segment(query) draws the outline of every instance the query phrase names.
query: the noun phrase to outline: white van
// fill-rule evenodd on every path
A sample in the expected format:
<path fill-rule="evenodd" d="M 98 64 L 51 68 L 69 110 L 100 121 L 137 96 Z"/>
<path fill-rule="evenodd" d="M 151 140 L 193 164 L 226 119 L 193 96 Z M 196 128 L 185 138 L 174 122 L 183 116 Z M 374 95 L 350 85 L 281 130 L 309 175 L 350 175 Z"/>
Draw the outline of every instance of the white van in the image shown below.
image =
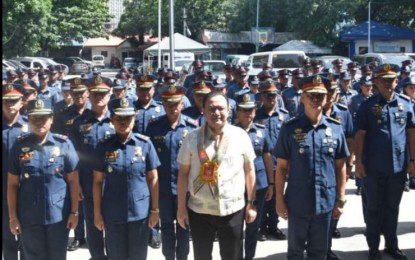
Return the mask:
<path fill-rule="evenodd" d="M 271 51 L 265 52 L 254 53 L 250 55 L 248 61 L 249 64 L 248 69 L 249 67 L 248 75 L 256 75 L 262 71 L 262 67 L 264 63 L 268 63 L 273 65 L 273 70 L 277 71 L 281 69 L 285 69 L 294 70 L 302 67 L 303 60 L 306 58 L 305 52 L 301 51 Z"/>
<path fill-rule="evenodd" d="M 97 67 L 103 69 L 105 68 L 105 61 L 104 63 L 105 57 L 102 55 L 93 55 L 92 58 L 92 67 Z"/>
<path fill-rule="evenodd" d="M 182 60 L 194 61 L 195 57 L 194 53 L 188 52 L 174 52 L 174 59 L 177 60 Z M 163 53 L 162 58 L 162 64 L 164 68 L 169 68 L 170 66 L 170 53 Z"/>

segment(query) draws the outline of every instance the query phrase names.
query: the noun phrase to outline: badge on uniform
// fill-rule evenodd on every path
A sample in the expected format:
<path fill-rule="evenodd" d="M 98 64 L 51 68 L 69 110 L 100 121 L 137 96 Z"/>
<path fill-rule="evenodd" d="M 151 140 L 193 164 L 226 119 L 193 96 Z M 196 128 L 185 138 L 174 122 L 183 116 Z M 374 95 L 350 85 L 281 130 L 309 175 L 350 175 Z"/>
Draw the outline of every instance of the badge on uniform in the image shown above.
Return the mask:
<path fill-rule="evenodd" d="M 74 120 L 73 119 L 71 120 L 67 120 L 65 123 L 65 125 L 69 125 L 68 126 L 73 124 Z"/>
<path fill-rule="evenodd" d="M 398 103 L 398 109 L 399 111 L 403 111 L 404 109 L 404 105 L 402 103 Z"/>
<path fill-rule="evenodd" d="M 257 132 L 257 137 L 262 138 L 263 136 L 262 132 L 263 131 L 259 130 Z"/>
<path fill-rule="evenodd" d="M 302 154 L 305 152 L 304 148 L 300 147 L 302 148 L 299 148 L 299 153 Z"/>
<path fill-rule="evenodd" d="M 114 129 L 114 126 L 110 121 L 109 126 L 111 129 Z M 107 130 L 106 132 L 108 132 Z"/>
<path fill-rule="evenodd" d="M 28 173 L 24 173 L 24 178 L 28 179 L 30 176 L 30 174 Z"/>
<path fill-rule="evenodd" d="M 107 169 L 108 174 L 109 173 L 112 173 L 113 172 L 113 168 L 109 165 Z"/>
<path fill-rule="evenodd" d="M 27 124 L 23 124 L 22 127 L 22 132 L 26 132 L 24 133 L 28 132 L 28 125 Z"/>
<path fill-rule="evenodd" d="M 56 157 L 60 155 L 60 151 L 59 147 L 56 147 L 56 146 L 52 148 L 51 155 L 52 157 Z"/>
<path fill-rule="evenodd" d="M 162 150 L 160 147 L 156 149 L 158 150 L 157 151 L 160 153 Z"/>
<path fill-rule="evenodd" d="M 115 161 L 119 156 L 119 155 L 118 151 L 113 151 L 111 152 L 106 152 L 106 156 L 105 154 L 106 161 Z"/>
<path fill-rule="evenodd" d="M 84 142 L 83 140 L 84 144 L 88 144 L 89 142 L 88 138 L 84 138 Z"/>
<path fill-rule="evenodd" d="M 161 110 L 160 107 L 156 106 L 158 107 L 155 107 L 155 111 L 156 113 L 160 113 Z"/>
<path fill-rule="evenodd" d="M 138 157 L 142 155 L 142 148 L 140 147 L 135 147 L 134 150 L 134 155 Z"/>
<path fill-rule="evenodd" d="M 327 128 L 325 132 L 326 136 L 328 136 L 328 137 L 332 136 L 332 129 L 331 128 Z"/>
<path fill-rule="evenodd" d="M 331 147 L 328 149 L 329 153 L 333 153 L 334 149 Z"/>
<path fill-rule="evenodd" d="M 88 132 L 92 130 L 92 124 L 82 124 L 84 125 L 80 125 L 79 130 L 81 133 Z"/>
<path fill-rule="evenodd" d="M 188 135 L 188 130 L 184 129 L 182 133 L 182 136 L 183 138 L 186 137 L 187 133 Z"/>
<path fill-rule="evenodd" d="M 339 122 L 340 123 L 342 123 L 342 118 L 343 117 L 339 116 L 336 118 Z"/>
<path fill-rule="evenodd" d="M 280 121 L 283 121 L 284 119 L 283 115 L 281 113 L 278 118 L 279 118 Z"/>

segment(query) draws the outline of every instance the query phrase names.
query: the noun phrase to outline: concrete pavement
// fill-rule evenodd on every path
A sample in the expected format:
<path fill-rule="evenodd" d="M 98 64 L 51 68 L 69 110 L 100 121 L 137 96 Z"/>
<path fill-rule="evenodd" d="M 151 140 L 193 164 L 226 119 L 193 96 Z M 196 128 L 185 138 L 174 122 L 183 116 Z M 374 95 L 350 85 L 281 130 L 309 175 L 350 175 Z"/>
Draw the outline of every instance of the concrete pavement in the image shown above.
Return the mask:
<path fill-rule="evenodd" d="M 363 234 L 365 225 L 364 225 L 361 206 L 361 197 L 354 194 L 355 191 L 354 180 L 350 180 L 347 184 L 347 203 L 345 207 L 345 211 L 339 222 L 338 226 L 342 235 L 341 238 L 333 240 L 333 251 L 344 260 L 362 260 L 367 259 L 367 252 L 368 248 Z M 399 246 L 407 255 L 409 259 L 415 259 L 415 189 L 408 192 L 404 192 L 400 208 L 398 231 Z M 278 260 L 286 259 L 287 241 L 268 240 L 264 242 L 258 242 L 257 250 L 255 259 L 268 260 Z M 85 247 L 72 252 L 68 252 L 68 260 L 89 260 L 89 252 Z M 148 260 L 159 260 L 164 259 L 162 254 L 161 249 L 153 249 L 149 247 L 148 256 Z M 218 242 L 215 242 L 212 256 L 214 260 L 220 259 Z M 287 221 L 281 219 L 279 227 L 287 234 Z M 382 239 L 380 245 L 382 259 L 392 259 L 383 253 L 384 240 Z M 193 259 L 193 253 L 191 248 L 188 260 Z M 70 236 L 73 237 L 73 231 Z"/>

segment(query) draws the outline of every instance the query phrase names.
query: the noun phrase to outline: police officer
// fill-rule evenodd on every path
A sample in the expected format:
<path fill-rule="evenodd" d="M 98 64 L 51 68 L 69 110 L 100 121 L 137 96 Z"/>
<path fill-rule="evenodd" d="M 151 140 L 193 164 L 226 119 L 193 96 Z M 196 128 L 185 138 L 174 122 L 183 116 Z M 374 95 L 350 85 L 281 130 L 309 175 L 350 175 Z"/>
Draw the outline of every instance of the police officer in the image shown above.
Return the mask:
<path fill-rule="evenodd" d="M 155 101 L 153 98 L 155 90 L 154 89 L 154 84 L 155 78 L 151 75 L 141 75 L 136 78 L 136 82 L 137 88 L 136 87 L 137 95 L 137 99 L 135 102 L 135 107 L 137 112 L 133 132 L 144 134 L 146 131 L 149 121 L 165 114 L 164 110 L 160 102 Z"/>
<path fill-rule="evenodd" d="M 352 116 L 354 128 L 355 130 L 355 121 L 357 112 L 361 104 L 370 97 L 372 96 L 372 84 L 371 77 L 369 76 L 364 76 L 359 79 L 360 88 L 360 93 L 357 95 L 353 96 L 350 102 L 349 107 L 349 111 Z M 355 182 L 357 189 L 355 193 L 357 195 L 361 195 L 362 193 L 362 179 L 356 176 Z M 364 206 L 364 199 L 362 196 L 362 203 Z"/>
<path fill-rule="evenodd" d="M 158 198 L 159 188 L 157 169 L 160 163 L 154 147 L 149 137 L 132 132 L 134 123 L 135 113 L 134 104 L 125 98 L 113 100 L 111 106 L 111 121 L 114 126 L 116 134 L 97 146 L 97 157 L 93 172 L 94 178 L 93 182 L 94 222 L 97 229 L 101 231 L 105 229 L 106 243 L 109 259 L 116 259 L 145 260 L 147 256 L 147 242 L 149 227 L 153 227 L 157 224 L 159 217 L 159 202 Z"/>
<path fill-rule="evenodd" d="M 403 94 L 407 95 L 411 100 L 412 103 L 414 107 L 414 112 L 415 110 L 415 77 L 410 77 L 406 79 L 404 84 L 403 85 Z M 405 188 L 405 191 L 409 191 L 408 188 L 411 189 L 415 189 L 415 177 L 409 177 L 409 180 Z"/>
<path fill-rule="evenodd" d="M 326 96 L 330 83 L 327 79 L 315 75 L 301 79 L 300 84 L 302 91 L 302 101 L 304 105 L 304 113 L 287 121 L 282 127 L 275 152 L 277 159 L 276 183 L 277 209 L 278 215 L 288 220 L 288 250 L 287 259 L 303 259 L 304 249 L 310 258 L 317 259 L 326 259 L 328 247 L 328 237 L 332 216 L 338 218 L 342 214 L 345 201 L 345 188 L 346 180 L 345 159 L 349 154 L 343 132 L 340 123 L 336 120 L 323 115 L 323 108 L 326 102 Z M 285 181 L 287 186 L 284 193 Z"/>
<path fill-rule="evenodd" d="M 52 131 L 61 134 L 67 135 L 71 135 L 72 127 L 75 120 L 87 111 L 89 94 L 85 81 L 80 78 L 74 78 L 68 82 L 70 85 L 70 91 L 69 91 L 71 98 L 73 104 L 71 105 L 65 110 L 60 114 L 58 118 L 55 118 L 54 122 L 52 126 Z"/>
<path fill-rule="evenodd" d="M 247 92 L 249 92 L 249 87 L 247 81 L 247 71 L 244 67 L 240 67 L 240 68 L 236 70 L 234 76 L 235 74 L 234 80 L 235 78 L 235 84 L 234 84 L 228 88 L 227 96 L 230 98 L 235 99 L 237 94 L 238 95 L 243 94 Z"/>
<path fill-rule="evenodd" d="M 366 77 L 370 77 L 370 79 L 372 75 L 372 71 L 368 65 L 365 65 L 360 68 L 361 74 L 361 78 Z M 358 82 L 354 84 L 353 83 L 352 88 L 358 92 L 360 92 L 360 82 Z"/>
<path fill-rule="evenodd" d="M 168 87 L 173 86 L 173 87 L 177 86 L 178 82 L 179 76 L 178 74 L 171 70 L 168 70 L 164 75 L 163 81 L 163 85 L 161 86 Z M 187 96 L 183 96 L 182 99 L 182 101 L 185 109 L 192 106 L 192 104 L 188 97 Z M 160 95 L 160 100 L 158 101 L 163 101 L 163 99 L 160 91 L 161 91 L 160 87 L 158 90 Z M 196 73 L 198 79 L 200 77 L 200 73 Z M 191 88 L 187 90 L 187 93 L 191 92 L 192 89 Z M 203 75 L 205 75 L 206 74 L 203 74 L 208 72 L 202 71 Z M 202 76 L 201 79 L 205 77 L 206 76 Z"/>
<path fill-rule="evenodd" d="M 363 189 L 366 196 L 367 205 L 366 214 L 366 238 L 369 248 L 369 259 L 380 259 L 379 251 L 380 235 L 383 234 L 385 238 L 385 253 L 396 259 L 407 259 L 405 254 L 398 248 L 397 229 L 399 206 L 405 184 L 407 171 L 411 176 L 415 176 L 415 118 L 413 106 L 408 97 L 394 92 L 397 85 L 397 75 L 399 66 L 391 64 L 385 64 L 375 67 L 373 71 L 379 93 L 371 97 L 361 104 L 356 117 L 356 125 L 357 131 L 355 136 L 356 154 L 356 174 L 363 179 Z"/>
<path fill-rule="evenodd" d="M 53 65 L 49 65 L 48 68 L 49 77 L 48 84 L 49 89 L 57 94 L 60 100 L 62 98 L 62 94 L 61 89 L 62 83 L 63 82 L 59 81 L 59 75 L 57 66 Z"/>
<path fill-rule="evenodd" d="M 348 106 L 352 97 L 358 94 L 353 88 L 352 90 L 351 79 L 352 79 L 350 73 L 346 71 L 339 73 L 339 76 L 340 90 L 339 94 L 338 103 Z"/>
<path fill-rule="evenodd" d="M 351 77 L 351 81 L 352 87 L 354 90 L 353 86 L 358 82 L 359 82 L 359 78 L 357 76 L 357 72 L 359 68 L 359 66 L 357 62 L 351 62 L 347 64 L 347 71 L 350 73 Z"/>
<path fill-rule="evenodd" d="M 20 80 L 16 81 L 16 84 L 18 84 L 22 86 L 23 97 L 22 98 L 22 108 L 20 109 L 20 113 L 25 119 L 27 122 L 27 110 L 28 102 L 37 98 L 37 87 L 36 83 L 32 80 L 24 79 L 25 80 Z"/>
<path fill-rule="evenodd" d="M 70 93 L 70 85 L 68 81 L 65 81 L 61 88 L 62 92 L 62 100 L 58 101 L 53 107 L 55 120 L 58 118 L 60 118 L 61 114 L 73 105 L 73 101 L 72 97 Z"/>
<path fill-rule="evenodd" d="M 320 74 L 322 72 L 323 68 L 322 64 L 320 63 L 322 62 L 316 59 L 311 59 L 310 62 L 312 73 L 309 75 L 313 75 Z"/>
<path fill-rule="evenodd" d="M 38 94 L 38 99 L 45 101 L 43 102 L 48 104 L 47 105 L 53 108 L 55 107 L 56 103 L 61 100 L 61 97 L 57 94 L 55 89 L 51 89 L 48 84 L 49 73 L 47 70 L 41 69 L 38 72 L 39 83 Z"/>
<path fill-rule="evenodd" d="M 289 118 L 296 116 L 300 112 L 301 98 L 301 90 L 299 87 L 299 82 L 304 76 L 304 74 L 303 69 L 297 69 L 292 71 L 292 81 L 293 87 L 289 88 L 282 92 L 282 98 L 285 106 L 289 113 Z"/>
<path fill-rule="evenodd" d="M 7 76 L 7 83 L 12 83 L 17 80 L 19 79 L 16 70 L 9 70 L 6 72 Z"/>
<path fill-rule="evenodd" d="M 202 111 L 203 109 L 203 101 L 204 97 L 212 91 L 210 87 L 209 88 L 210 83 L 203 80 L 198 82 L 194 82 L 192 85 L 193 98 L 195 103 L 194 106 L 188 108 L 183 111 L 183 114 L 195 120 L 198 124 L 198 126 L 200 126 L 205 122 L 205 118 Z"/>
<path fill-rule="evenodd" d="M 337 58 L 332 61 L 333 71 L 334 74 L 340 74 L 342 72 L 342 68 L 343 66 L 344 60 L 340 58 Z"/>
<path fill-rule="evenodd" d="M 70 137 L 73 141 L 80 158 L 79 172 L 80 174 L 80 183 L 82 190 L 82 201 L 86 225 L 88 247 L 92 260 L 102 260 L 106 259 L 104 247 L 104 237 L 103 232 L 97 229 L 94 224 L 93 205 L 92 189 L 93 185 L 93 170 L 94 156 L 98 143 L 103 142 L 115 133 L 114 128 L 110 121 L 110 117 L 108 109 L 108 104 L 110 96 L 110 87 L 109 82 L 104 80 L 99 75 L 89 80 L 88 86 L 91 105 L 91 109 L 75 120 L 73 124 L 73 131 Z"/>
<path fill-rule="evenodd" d="M 203 61 L 199 59 L 195 59 L 192 64 L 194 73 L 187 75 L 187 76 L 183 84 L 183 88 L 184 86 L 187 90 L 190 89 L 193 82 L 201 80 L 196 78 L 196 73 L 199 71 L 203 71 L 204 63 Z M 187 93 L 186 95 L 189 97 L 190 97 Z"/>
<path fill-rule="evenodd" d="M 289 83 L 291 74 L 292 74 L 290 70 L 286 69 L 283 69 L 278 71 L 278 79 L 279 83 L 278 87 L 280 92 L 281 93 L 286 90 L 292 87 L 291 83 L 290 85 Z"/>
<path fill-rule="evenodd" d="M 178 151 L 187 133 L 199 126 L 196 121 L 189 117 L 181 114 L 184 105 L 182 99 L 186 91 L 185 87 L 180 87 L 170 86 L 161 88 L 161 94 L 163 98 L 163 106 L 166 114 L 151 121 L 147 129 L 147 134 L 151 139 L 155 147 L 161 163 L 160 167 L 158 168 L 160 189 L 159 198 L 162 202 L 160 205 L 160 212 L 162 247 L 163 254 L 167 260 L 172 260 L 176 259 L 180 260 L 187 259 L 189 251 L 189 230 L 181 227 L 177 222 L 175 223 L 177 208 L 177 188 L 178 164 L 176 160 Z"/>
<path fill-rule="evenodd" d="M 397 88 L 396 86 L 395 92 L 400 93 L 402 93 L 404 84 L 406 80 L 407 79 L 409 78 L 411 71 L 411 66 L 407 65 L 408 66 L 402 66 L 400 70 L 400 73 Z"/>
<path fill-rule="evenodd" d="M 288 111 L 283 108 L 278 106 L 277 97 L 278 90 L 274 81 L 268 78 L 260 82 L 260 86 L 259 90 L 261 95 L 262 107 L 257 110 L 254 122 L 265 126 L 269 135 L 270 143 L 270 150 L 273 150 L 277 142 L 280 130 L 283 123 L 288 117 Z M 284 240 L 286 237 L 284 233 L 278 228 L 278 215 L 276 215 L 275 204 L 275 195 L 265 203 L 261 223 L 258 240 L 263 241 L 268 240 L 268 234 L 279 240 Z M 269 153 L 264 156 L 265 164 L 267 172 L 274 172 L 276 160 Z"/>
<path fill-rule="evenodd" d="M 264 125 L 254 123 L 256 108 L 255 95 L 252 93 L 246 93 L 237 96 L 237 108 L 238 126 L 245 130 L 249 136 L 256 155 L 254 160 L 256 180 L 256 200 L 257 216 L 254 222 L 248 223 L 246 224 L 245 239 L 245 249 L 244 251 L 245 255 L 244 259 L 254 259 L 256 249 L 258 232 L 261 222 L 261 217 L 264 204 L 266 199 L 266 195 L 268 188 L 268 180 L 264 162 L 262 155 L 264 150 L 265 140 L 268 135 Z"/>
<path fill-rule="evenodd" d="M 53 119 L 53 112 L 50 104 L 38 99 L 29 102 L 28 113 L 31 133 L 16 142 L 10 154 L 10 165 L 8 175 L 8 191 L 7 195 L 10 221 L 10 229 L 13 235 L 21 235 L 21 240 L 26 259 L 52 260 L 57 259 L 66 259 L 66 249 L 69 237 L 69 230 L 77 227 L 79 185 L 77 168 L 79 160 L 71 141 L 67 137 L 49 132 Z"/>
<path fill-rule="evenodd" d="M 18 243 L 15 237 L 11 232 L 9 226 L 9 214 L 7 204 L 7 174 L 9 163 L 8 157 L 15 142 L 20 139 L 30 131 L 26 120 L 20 115 L 19 111 L 23 105 L 22 96 L 24 90 L 17 84 L 7 84 L 3 85 L 2 93 L 2 171 L 2 225 L 2 240 L 3 256 L 5 260 L 18 260 Z M 23 254 L 21 251 L 20 259 L 25 259 Z"/>

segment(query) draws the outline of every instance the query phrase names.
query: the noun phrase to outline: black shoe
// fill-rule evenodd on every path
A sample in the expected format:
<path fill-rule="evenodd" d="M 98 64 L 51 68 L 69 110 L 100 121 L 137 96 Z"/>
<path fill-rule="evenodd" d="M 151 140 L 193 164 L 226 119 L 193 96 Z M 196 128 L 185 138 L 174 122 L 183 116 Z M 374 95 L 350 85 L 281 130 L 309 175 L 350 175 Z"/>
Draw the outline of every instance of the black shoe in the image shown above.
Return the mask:
<path fill-rule="evenodd" d="M 385 248 L 384 250 L 384 254 L 385 253 L 392 257 L 393 259 L 398 260 L 406 260 L 407 258 L 406 254 L 404 254 L 401 250 L 397 248 L 395 249 L 389 248 Z"/>
<path fill-rule="evenodd" d="M 336 255 L 330 248 L 327 253 L 326 260 L 341 260 L 341 258 Z"/>
<path fill-rule="evenodd" d="M 355 174 L 356 173 L 352 172 L 349 177 L 349 179 L 355 180 L 353 179 L 357 178 L 355 176 Z"/>
<path fill-rule="evenodd" d="M 68 244 L 67 249 L 67 251 L 74 251 L 78 249 L 80 247 L 86 243 L 85 239 L 76 239 L 74 240 Z"/>
<path fill-rule="evenodd" d="M 359 196 L 360 196 L 362 192 L 362 188 L 360 187 L 359 186 L 356 190 L 355 194 Z"/>
<path fill-rule="evenodd" d="M 260 229 L 258 233 L 257 240 L 260 241 L 267 241 L 268 237 L 267 236 L 266 230 L 262 229 Z"/>
<path fill-rule="evenodd" d="M 153 234 L 151 237 L 151 241 L 149 242 L 149 246 L 155 249 L 156 249 L 160 248 L 161 244 L 160 236 L 158 232 L 157 234 Z"/>
<path fill-rule="evenodd" d="M 378 249 L 370 249 L 368 253 L 368 259 L 371 260 L 381 259 L 380 253 Z"/>
<path fill-rule="evenodd" d="M 277 227 L 274 229 L 269 229 L 268 231 L 268 235 L 275 237 L 278 240 L 284 240 L 286 239 L 286 235 Z"/>
<path fill-rule="evenodd" d="M 335 238 L 340 238 L 341 236 L 341 232 L 340 234 L 339 228 L 338 230 L 337 228 L 333 230 L 332 237 Z"/>

